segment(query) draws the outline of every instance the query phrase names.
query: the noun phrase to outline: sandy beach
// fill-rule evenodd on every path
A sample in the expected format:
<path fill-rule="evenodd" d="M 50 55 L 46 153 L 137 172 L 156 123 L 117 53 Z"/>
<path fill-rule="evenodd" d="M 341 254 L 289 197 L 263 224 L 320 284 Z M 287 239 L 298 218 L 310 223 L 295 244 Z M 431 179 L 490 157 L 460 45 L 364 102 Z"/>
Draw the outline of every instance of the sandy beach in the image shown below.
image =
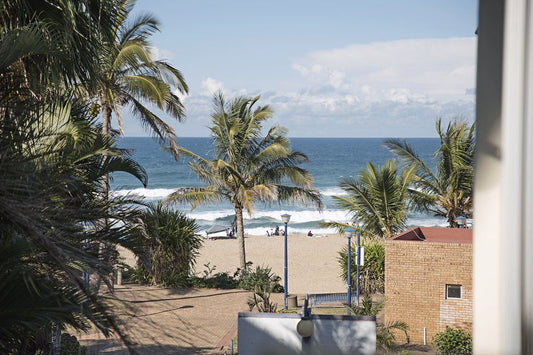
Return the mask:
<path fill-rule="evenodd" d="M 302 235 L 289 235 L 288 248 L 288 280 L 290 293 L 313 293 L 346 292 L 346 285 L 340 277 L 340 268 L 337 261 L 338 253 L 346 243 L 346 239 L 336 235 L 330 235 L 322 237 L 309 237 Z M 237 240 L 219 239 L 215 240 L 206 240 L 200 251 L 200 255 L 197 261 L 196 270 L 199 274 L 205 269 L 203 265 L 209 262 L 211 266 L 216 266 L 215 272 L 226 271 L 232 274 L 239 265 Z M 269 265 L 278 276 L 283 276 L 284 257 L 283 252 L 283 236 L 268 237 L 264 236 L 248 236 L 246 240 L 247 261 L 252 261 L 254 265 Z"/>
<path fill-rule="evenodd" d="M 289 261 L 288 270 L 289 292 L 298 294 L 313 293 L 346 292 L 346 283 L 340 278 L 340 268 L 337 261 L 338 253 L 346 243 L 346 239 L 334 234 L 321 237 L 309 237 L 302 235 L 289 235 L 288 247 Z M 232 276 L 239 265 L 237 239 L 215 239 L 211 240 L 205 239 L 196 264 L 196 273 L 201 275 L 205 269 L 204 264 L 210 263 L 210 267 L 216 266 L 215 272 L 229 272 Z M 283 245 L 284 240 L 282 236 L 267 237 L 263 236 L 246 236 L 246 243 L 247 261 L 252 261 L 254 266 L 261 265 L 271 267 L 274 273 L 282 277 L 284 264 Z M 135 266 L 135 256 L 127 250 L 119 247 L 120 254 L 128 264 Z"/>

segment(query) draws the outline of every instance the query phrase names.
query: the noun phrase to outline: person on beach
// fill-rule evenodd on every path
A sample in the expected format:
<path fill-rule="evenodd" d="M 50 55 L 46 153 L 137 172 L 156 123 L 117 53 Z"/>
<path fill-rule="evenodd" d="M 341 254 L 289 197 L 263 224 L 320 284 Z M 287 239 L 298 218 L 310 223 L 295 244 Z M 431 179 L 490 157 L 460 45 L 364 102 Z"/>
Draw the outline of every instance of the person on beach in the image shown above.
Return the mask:
<path fill-rule="evenodd" d="M 266 232 L 267 237 L 270 237 L 270 234 L 268 230 Z"/>
<path fill-rule="evenodd" d="M 313 235 L 312 231 L 310 230 L 307 235 L 308 237 L 312 237 Z"/>
<path fill-rule="evenodd" d="M 278 236 L 280 235 L 280 231 L 279 226 L 276 226 L 273 235 Z"/>

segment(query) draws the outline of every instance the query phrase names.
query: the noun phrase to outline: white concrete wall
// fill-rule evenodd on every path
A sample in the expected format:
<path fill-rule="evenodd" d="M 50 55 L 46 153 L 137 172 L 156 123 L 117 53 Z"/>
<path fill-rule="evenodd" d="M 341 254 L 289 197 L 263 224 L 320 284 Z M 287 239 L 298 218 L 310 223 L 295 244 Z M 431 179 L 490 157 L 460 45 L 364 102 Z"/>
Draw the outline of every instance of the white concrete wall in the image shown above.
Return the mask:
<path fill-rule="evenodd" d="M 311 319 L 314 325 L 314 331 L 312 336 L 308 338 L 303 338 L 296 332 L 296 327 L 301 318 L 298 314 L 246 313 L 240 313 L 238 320 L 238 353 L 244 355 L 252 355 L 275 354 L 279 355 L 300 354 L 374 354 L 376 347 L 376 325 L 374 317 L 342 316 L 332 316 L 312 315 Z"/>

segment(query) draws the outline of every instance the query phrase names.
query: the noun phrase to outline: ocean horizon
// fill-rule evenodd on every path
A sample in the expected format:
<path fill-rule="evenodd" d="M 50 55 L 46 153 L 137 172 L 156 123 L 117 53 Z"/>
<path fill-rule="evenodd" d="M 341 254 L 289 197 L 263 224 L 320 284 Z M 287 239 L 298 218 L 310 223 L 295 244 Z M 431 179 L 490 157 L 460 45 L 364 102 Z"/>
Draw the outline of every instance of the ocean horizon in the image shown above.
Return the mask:
<path fill-rule="evenodd" d="M 332 195 L 341 196 L 345 193 L 338 185 L 341 179 L 347 177 L 356 177 L 366 163 L 381 164 L 394 157 L 382 144 L 384 138 L 290 138 L 293 149 L 305 153 L 311 162 L 301 165 L 310 171 L 314 178 L 314 186 L 323 196 L 324 208 L 322 212 L 311 206 L 301 206 L 273 203 L 257 203 L 251 216 L 244 214 L 244 226 L 246 235 L 264 235 L 276 226 L 282 226 L 280 215 L 286 213 L 291 214 L 291 221 L 289 225 L 289 232 L 295 234 L 305 234 L 309 231 L 316 235 L 334 233 L 334 230 L 318 226 L 319 222 L 336 221 L 341 222 L 350 219 L 345 211 L 336 207 Z M 123 196 L 133 194 L 143 198 L 147 202 L 159 202 L 178 188 L 192 186 L 203 186 L 189 168 L 185 159 L 177 161 L 167 152 L 162 150 L 158 142 L 149 137 L 122 137 L 117 142 L 119 147 L 129 149 L 133 158 L 145 168 L 148 174 L 148 185 L 145 189 L 135 178 L 123 173 L 113 174 L 111 185 L 112 193 Z M 202 205 L 191 211 L 189 205 L 184 204 L 176 207 L 198 222 L 200 230 L 204 231 L 214 225 L 230 225 L 234 217 L 233 206 L 228 202 L 209 205 Z M 398 138 L 406 139 L 430 167 L 434 167 L 433 155 L 439 144 L 439 138 Z M 210 137 L 181 137 L 177 139 L 181 146 L 205 157 L 209 158 L 211 154 Z M 446 220 L 429 214 L 410 212 L 407 222 L 408 226 L 446 226 Z"/>

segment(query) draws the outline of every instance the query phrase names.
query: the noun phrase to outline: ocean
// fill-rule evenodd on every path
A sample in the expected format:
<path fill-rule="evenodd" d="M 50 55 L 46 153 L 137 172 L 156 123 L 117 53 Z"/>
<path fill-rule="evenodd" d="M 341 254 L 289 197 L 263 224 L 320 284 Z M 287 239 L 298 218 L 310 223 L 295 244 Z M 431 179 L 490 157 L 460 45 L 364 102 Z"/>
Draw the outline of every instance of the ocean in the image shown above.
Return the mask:
<path fill-rule="evenodd" d="M 367 161 L 381 165 L 394 156 L 382 145 L 383 138 L 291 138 L 292 148 L 306 154 L 311 161 L 303 166 L 311 172 L 314 178 L 314 186 L 323 194 L 324 210 L 320 212 L 313 208 L 274 203 L 268 204 L 258 203 L 252 215 L 245 214 L 245 234 L 250 235 L 265 235 L 266 231 L 281 225 L 280 215 L 286 213 L 291 215 L 289 226 L 289 233 L 306 234 L 310 230 L 316 235 L 334 232 L 317 225 L 321 221 L 345 221 L 349 218 L 344 211 L 336 208 L 332 195 L 343 196 L 343 190 L 338 187 L 339 180 L 344 177 L 356 177 Z M 203 186 L 183 160 L 175 161 L 169 153 L 162 150 L 156 141 L 148 137 L 125 137 L 119 139 L 118 146 L 131 150 L 134 159 L 146 169 L 149 179 L 147 188 L 143 188 L 137 180 L 125 173 L 117 173 L 112 176 L 111 188 L 117 195 L 135 194 L 141 196 L 146 201 L 156 202 L 163 199 L 178 187 Z M 234 217 L 233 207 L 227 202 L 214 205 L 200 206 L 191 211 L 187 204 L 177 207 L 198 222 L 201 232 L 215 225 L 230 225 Z M 438 147 L 440 141 L 436 138 L 409 138 L 407 140 L 429 166 L 434 167 L 433 154 Z M 193 138 L 184 137 L 177 139 L 180 145 L 205 157 L 209 157 L 211 152 L 210 139 L 205 137 Z M 428 214 L 410 213 L 407 224 L 411 226 L 446 226 L 446 220 Z"/>

